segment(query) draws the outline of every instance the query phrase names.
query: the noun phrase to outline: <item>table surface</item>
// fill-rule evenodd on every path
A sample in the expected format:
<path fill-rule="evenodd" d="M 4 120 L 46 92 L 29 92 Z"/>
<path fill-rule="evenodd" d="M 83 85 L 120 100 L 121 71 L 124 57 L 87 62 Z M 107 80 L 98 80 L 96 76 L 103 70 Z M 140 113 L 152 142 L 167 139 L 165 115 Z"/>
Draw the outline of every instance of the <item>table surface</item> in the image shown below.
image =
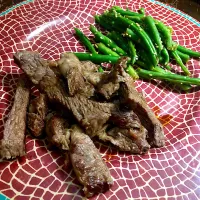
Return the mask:
<path fill-rule="evenodd" d="M 170 5 L 186 13 L 199 21 L 200 21 L 200 0 L 159 0 L 162 2 Z M 13 5 L 18 3 L 22 1 L 23 0 L 0 0 L 0 12 Z"/>

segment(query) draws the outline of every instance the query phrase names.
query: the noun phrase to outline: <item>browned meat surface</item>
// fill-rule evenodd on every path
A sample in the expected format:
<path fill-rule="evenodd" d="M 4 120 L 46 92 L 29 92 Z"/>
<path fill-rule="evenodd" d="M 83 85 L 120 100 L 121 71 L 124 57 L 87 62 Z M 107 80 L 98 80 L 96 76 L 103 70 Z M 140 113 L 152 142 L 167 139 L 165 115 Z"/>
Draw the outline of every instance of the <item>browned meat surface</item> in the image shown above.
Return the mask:
<path fill-rule="evenodd" d="M 28 112 L 28 119 L 27 121 L 28 127 L 32 134 L 36 137 L 40 136 L 44 130 L 45 122 L 44 122 L 48 108 L 47 103 L 47 98 L 45 94 L 40 94 L 39 96 L 31 100 L 29 105 Z"/>
<path fill-rule="evenodd" d="M 64 108 L 71 112 L 77 121 L 90 137 L 97 135 L 101 139 L 105 141 L 109 141 L 120 149 L 125 150 L 119 137 L 114 137 L 114 133 L 121 135 L 123 135 L 125 145 L 125 141 L 134 143 L 130 145 L 137 147 L 131 147 L 131 152 L 142 153 L 146 152 L 150 146 L 154 146 L 158 147 L 164 145 L 164 137 L 162 125 L 148 106 L 145 100 L 140 93 L 138 93 L 134 86 L 134 82 L 130 76 L 124 70 L 128 58 L 123 58 L 115 65 L 110 73 L 102 73 L 103 77 L 93 80 L 99 93 L 99 90 L 108 99 L 112 97 L 114 93 L 117 98 L 117 101 L 110 103 L 101 103 L 95 100 L 88 99 L 81 91 L 79 95 L 78 83 L 71 91 L 76 91 L 76 93 L 70 93 L 75 96 L 69 96 L 69 93 L 65 89 L 62 82 L 49 67 L 47 62 L 40 58 L 39 54 L 37 53 L 23 51 L 15 54 L 15 59 L 19 62 L 20 66 L 28 76 L 32 82 L 36 84 L 40 91 L 45 93 L 48 97 L 49 101 L 53 103 L 59 103 Z M 76 59 L 73 65 L 71 54 L 64 54 L 60 62 L 60 66 L 62 74 L 65 74 L 69 67 L 75 69 L 70 72 L 71 74 L 76 73 L 78 68 L 81 75 L 81 70 L 80 63 Z M 82 74 L 82 78 L 91 82 L 88 74 L 91 72 L 91 74 L 96 72 L 96 66 L 89 67 L 89 63 L 82 64 L 86 66 L 85 75 Z M 108 132 L 109 139 L 105 139 L 105 134 L 104 127 L 108 124 L 114 124 L 115 128 Z M 81 90 L 87 89 L 87 85 L 86 87 L 81 87 Z M 68 80 L 71 78 L 66 76 Z"/>
<path fill-rule="evenodd" d="M 58 115 L 54 114 L 48 114 L 52 116 L 47 116 L 46 126 L 45 131 L 46 129 L 47 138 L 51 145 L 57 146 L 59 149 L 64 150 L 69 150 L 70 138 L 70 133 L 68 129 L 69 128 L 69 124 L 67 120 Z"/>
<path fill-rule="evenodd" d="M 141 154 L 145 153 L 150 149 L 150 145 L 148 143 L 146 138 L 148 133 L 147 131 L 141 123 L 137 115 L 131 110 L 119 110 L 114 112 L 113 112 L 109 122 L 115 125 L 115 127 L 106 132 L 104 130 L 103 134 L 102 132 L 98 135 L 101 140 L 108 142 L 110 142 L 119 149 L 123 151 L 128 151 L 132 153 L 137 153 Z"/>
<path fill-rule="evenodd" d="M 26 119 L 26 115 L 27 107 L 29 102 L 29 98 L 30 92 L 29 83 L 25 77 L 22 77 L 19 81 L 16 91 L 16 92 L 13 105 L 11 110 L 7 121 L 6 122 L 4 127 L 3 138 L 0 142 L 0 157 L 8 159 L 15 158 L 18 156 L 22 156 L 25 155 L 25 137 Z"/>
<path fill-rule="evenodd" d="M 134 82 L 132 78 L 122 70 L 122 73 L 123 76 L 125 81 L 121 83 L 120 90 L 120 95 L 122 96 L 122 100 L 121 102 L 122 104 L 135 112 L 139 118 L 143 126 L 147 129 L 148 133 L 147 140 L 151 147 L 152 146 L 159 147 L 164 146 L 165 142 L 164 132 L 163 129 L 162 125 L 148 105 L 142 95 L 136 90 L 134 86 Z M 121 66 L 122 69 L 125 67 L 126 58 L 122 58 L 122 61 L 118 63 L 119 67 Z"/>
<path fill-rule="evenodd" d="M 67 109 L 72 112 L 76 119 L 80 124 L 86 131 L 90 136 L 96 136 L 97 132 L 101 130 L 103 126 L 108 120 L 111 115 L 111 111 L 116 107 L 113 103 L 101 103 L 94 101 L 90 100 L 82 95 L 76 95 L 73 97 L 69 97 L 68 93 L 66 92 L 62 82 L 54 73 L 49 67 L 47 62 L 40 57 L 38 53 L 32 52 L 23 51 L 15 54 L 14 56 L 15 60 L 19 63 L 19 65 L 24 71 L 30 79 L 38 88 L 42 92 L 46 94 L 50 102 L 60 104 L 63 108 Z"/>
<path fill-rule="evenodd" d="M 102 78 L 98 85 L 98 92 L 102 94 L 106 99 L 109 99 L 119 90 L 120 86 L 120 82 L 123 82 L 124 80 L 123 76 L 121 76 L 121 69 L 117 66 L 119 65 L 115 65 L 111 70 L 109 73 L 104 73 L 104 74 Z"/>
<path fill-rule="evenodd" d="M 65 78 L 66 78 L 68 85 L 69 95 L 72 96 L 73 96 L 78 93 L 79 94 L 81 94 L 87 97 L 93 96 L 94 92 L 94 88 L 84 77 L 82 73 L 85 69 L 82 68 L 82 64 L 81 63 L 76 56 L 72 53 L 66 53 L 62 55 L 62 58 L 58 61 L 60 71 Z"/>
<path fill-rule="evenodd" d="M 102 159 L 100 154 L 90 138 L 85 134 L 83 132 L 78 126 L 73 126 L 71 130 L 71 139 L 70 152 L 70 156 L 74 171 L 75 171 L 77 177 L 80 182 L 84 187 L 84 192 L 87 197 L 92 197 L 95 193 L 99 193 L 104 192 L 110 188 L 113 183 L 113 181 L 108 168 Z"/>
<path fill-rule="evenodd" d="M 90 61 L 84 61 L 80 62 L 82 63 L 82 68 L 83 68 L 82 72 L 84 76 L 85 79 L 94 86 L 96 87 L 102 79 L 105 74 L 107 74 L 107 72 L 101 73 L 98 72 L 98 66 L 93 63 Z"/>

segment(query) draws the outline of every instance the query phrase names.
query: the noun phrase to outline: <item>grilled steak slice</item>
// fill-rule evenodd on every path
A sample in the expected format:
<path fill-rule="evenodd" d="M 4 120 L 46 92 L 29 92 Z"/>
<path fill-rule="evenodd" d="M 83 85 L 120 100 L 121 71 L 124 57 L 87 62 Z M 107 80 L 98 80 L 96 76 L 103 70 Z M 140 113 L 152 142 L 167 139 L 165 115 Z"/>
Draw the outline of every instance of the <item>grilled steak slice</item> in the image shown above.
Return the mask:
<path fill-rule="evenodd" d="M 79 94 L 81 94 L 87 97 L 93 96 L 94 92 L 94 88 L 84 77 L 82 73 L 84 70 L 81 63 L 76 56 L 72 53 L 64 53 L 66 54 L 62 54 L 62 58 L 60 59 L 58 63 L 60 71 L 65 78 L 66 78 L 68 85 L 69 95 L 72 96 L 73 96 L 78 93 Z"/>
<path fill-rule="evenodd" d="M 81 95 L 77 95 L 74 97 L 68 97 L 68 103 L 71 111 L 76 118 L 79 123 L 85 130 L 87 134 L 91 137 L 93 137 L 99 132 L 109 119 L 111 115 L 111 111 L 115 109 L 115 105 L 111 103 L 101 103 L 90 100 Z"/>
<path fill-rule="evenodd" d="M 28 112 L 28 118 L 27 123 L 28 121 L 28 127 L 32 134 L 36 137 L 40 136 L 42 133 L 44 129 L 44 122 L 46 114 L 48 109 L 47 102 L 47 98 L 45 94 L 40 94 L 39 96 L 31 100 L 29 105 Z"/>
<path fill-rule="evenodd" d="M 30 79 L 38 88 L 42 92 L 46 94 L 48 98 L 51 103 L 56 103 L 60 104 L 64 108 L 69 110 L 67 111 L 71 111 L 76 119 L 86 131 L 90 136 L 95 136 L 99 130 L 101 130 L 103 126 L 108 120 L 111 115 L 111 111 L 115 108 L 115 104 L 111 103 L 101 103 L 93 101 L 88 99 L 82 95 L 76 95 L 70 98 L 65 90 L 62 82 L 54 73 L 49 67 L 47 62 L 40 57 L 38 53 L 32 52 L 23 51 L 15 54 L 14 56 L 15 60 L 19 63 L 19 65 L 24 71 Z"/>
<path fill-rule="evenodd" d="M 16 91 L 16 92 L 13 105 L 8 118 L 6 122 L 4 127 L 3 138 L 0 142 L 0 157 L 8 159 L 15 158 L 18 156 L 22 156 L 25 155 L 25 137 L 26 119 L 26 115 L 27 107 L 29 102 L 30 90 L 29 83 L 26 77 L 22 77 L 19 81 Z"/>
<path fill-rule="evenodd" d="M 164 132 L 163 129 L 162 125 L 153 112 L 149 107 L 146 102 L 142 95 L 135 89 L 133 79 L 123 70 L 121 70 L 123 76 L 125 81 L 120 83 L 120 88 L 119 92 L 122 99 L 121 103 L 126 107 L 127 107 L 135 112 L 139 118 L 142 124 L 148 131 L 148 135 L 147 140 L 150 145 L 150 146 L 159 147 L 164 146 L 165 142 Z M 123 58 L 116 64 L 123 69 L 127 66 L 125 64 L 126 62 L 126 58 Z"/>
<path fill-rule="evenodd" d="M 98 70 L 98 66 L 93 63 L 90 61 L 83 61 L 81 62 L 82 64 L 82 68 L 83 68 L 82 72 L 85 79 L 95 87 L 97 87 L 97 86 L 105 75 L 106 74 L 109 72 L 99 73 Z"/>
<path fill-rule="evenodd" d="M 101 94 L 108 100 L 119 90 L 120 86 L 120 82 L 123 82 L 124 80 L 123 76 L 121 76 L 121 68 L 118 67 L 118 65 L 115 65 L 111 70 L 109 73 L 104 73 L 101 78 L 101 80 L 98 85 L 97 88 L 99 93 Z"/>
<path fill-rule="evenodd" d="M 150 146 L 147 141 L 147 131 L 141 123 L 137 115 L 131 110 L 120 110 L 113 112 L 111 118 L 110 116 L 109 122 L 115 125 L 115 128 L 113 128 L 107 132 L 106 136 L 105 132 L 101 133 L 98 135 L 101 140 L 105 141 L 110 142 L 117 147 L 122 151 L 129 151 L 133 153 L 138 153 L 142 154 L 147 152 L 150 148 Z"/>
<path fill-rule="evenodd" d="M 113 183 L 113 181 L 108 168 L 102 159 L 100 154 L 90 138 L 85 133 L 84 135 L 83 131 L 76 125 L 72 127 L 71 132 L 71 133 L 70 156 L 74 171 L 75 171 L 77 177 L 80 182 L 84 187 L 84 192 L 87 197 L 92 197 L 95 193 L 99 193 L 104 192 L 110 188 Z"/>
<path fill-rule="evenodd" d="M 58 115 L 50 113 L 47 117 L 46 126 L 45 131 L 46 129 L 47 138 L 50 144 L 56 146 L 61 150 L 69 150 L 70 138 L 70 133 L 68 129 L 69 128 L 69 124 L 67 120 Z"/>

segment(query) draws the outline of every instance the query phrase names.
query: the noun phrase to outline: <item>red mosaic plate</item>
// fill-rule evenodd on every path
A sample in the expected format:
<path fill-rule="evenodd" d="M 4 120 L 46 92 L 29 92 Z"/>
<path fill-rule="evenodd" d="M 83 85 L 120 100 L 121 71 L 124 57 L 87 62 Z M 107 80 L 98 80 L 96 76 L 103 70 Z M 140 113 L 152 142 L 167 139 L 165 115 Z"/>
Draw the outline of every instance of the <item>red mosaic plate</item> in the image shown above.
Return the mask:
<path fill-rule="evenodd" d="M 183 94 L 167 85 L 154 82 L 137 81 L 137 89 L 143 92 L 149 105 L 154 111 L 163 124 L 166 137 L 166 146 L 158 149 L 151 149 L 147 155 L 135 156 L 118 152 L 97 143 L 99 149 L 110 170 L 114 180 L 114 185 L 109 191 L 92 198 L 101 200 L 108 199 L 112 200 L 143 199 L 194 200 L 200 199 L 200 118 L 200 93 L 197 89 L 187 94 Z M 200 52 L 200 23 L 180 12 L 152 0 L 119 1 L 87 0 L 64 0 L 36 0 L 31 3 L 25 4 L 9 12 L 0 15 L 0 104 L 0 134 L 2 134 L 4 124 L 11 107 L 17 80 L 21 71 L 13 62 L 13 53 L 23 49 L 37 51 L 46 59 L 58 59 L 60 54 L 65 51 L 81 51 L 85 50 L 73 35 L 73 27 L 81 28 L 85 34 L 90 35 L 88 28 L 90 24 L 94 23 L 93 16 L 102 12 L 113 5 L 117 5 L 135 10 L 143 6 L 147 13 L 173 27 L 174 31 L 174 39 L 179 43 Z M 27 155 L 14 161 L 0 162 L 0 192 L 10 198 L 16 200 L 35 200 L 39 199 L 52 200 L 82 199 L 83 195 L 82 188 L 78 183 L 72 170 L 64 167 L 62 156 L 57 152 L 47 150 L 45 141 L 37 140 L 27 136 L 26 143 Z M 192 75 L 196 77 L 200 77 L 200 66 L 199 61 L 191 60 L 188 65 Z"/>

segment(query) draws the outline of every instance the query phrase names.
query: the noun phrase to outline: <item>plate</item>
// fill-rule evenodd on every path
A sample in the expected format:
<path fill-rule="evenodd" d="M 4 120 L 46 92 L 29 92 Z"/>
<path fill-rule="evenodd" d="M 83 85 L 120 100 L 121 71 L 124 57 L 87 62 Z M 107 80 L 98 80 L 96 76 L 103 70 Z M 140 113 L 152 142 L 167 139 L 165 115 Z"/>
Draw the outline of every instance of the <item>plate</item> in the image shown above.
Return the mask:
<path fill-rule="evenodd" d="M 173 200 L 200 199 L 200 127 L 200 92 L 197 88 L 186 94 L 182 93 L 175 89 L 154 81 L 150 82 L 136 81 L 137 89 L 143 92 L 149 105 L 163 124 L 166 137 L 166 146 L 158 149 L 151 149 L 147 155 L 130 155 L 116 151 L 100 144 L 96 143 L 114 179 L 114 186 L 104 194 L 100 194 L 92 198 L 100 200 L 108 199 L 113 200 L 124 199 L 166 199 Z M 135 10 L 141 7 L 145 8 L 147 13 L 173 27 L 174 31 L 173 39 L 187 47 L 200 51 L 200 23 L 183 13 L 179 11 L 153 0 L 149 1 L 145 0 L 125 1 L 82 0 L 76 1 L 50 0 L 46 1 L 36 0 L 32 2 L 28 1 L 22 5 L 1 14 L 0 21 L 0 70 L 0 134 L 2 135 L 3 127 L 11 108 L 17 81 L 19 76 L 23 72 L 13 63 L 13 53 L 23 49 L 35 51 L 39 51 L 44 59 L 58 59 L 61 52 L 69 51 L 81 51 L 85 50 L 73 35 L 73 27 L 78 27 L 87 35 L 91 34 L 88 28 L 93 21 L 93 15 L 101 13 L 113 5 L 117 5 Z M 71 168 L 65 169 L 63 162 L 63 157 L 57 152 L 49 151 L 44 140 L 33 139 L 27 135 L 26 142 L 27 155 L 14 161 L 5 161 L 0 163 L 0 190 L 3 195 L 15 200 L 34 200 L 38 199 L 51 200 L 82 199 L 83 195 L 82 188 L 77 181 Z M 200 66 L 199 61 L 192 60 L 187 64 L 194 77 L 200 77 Z"/>

